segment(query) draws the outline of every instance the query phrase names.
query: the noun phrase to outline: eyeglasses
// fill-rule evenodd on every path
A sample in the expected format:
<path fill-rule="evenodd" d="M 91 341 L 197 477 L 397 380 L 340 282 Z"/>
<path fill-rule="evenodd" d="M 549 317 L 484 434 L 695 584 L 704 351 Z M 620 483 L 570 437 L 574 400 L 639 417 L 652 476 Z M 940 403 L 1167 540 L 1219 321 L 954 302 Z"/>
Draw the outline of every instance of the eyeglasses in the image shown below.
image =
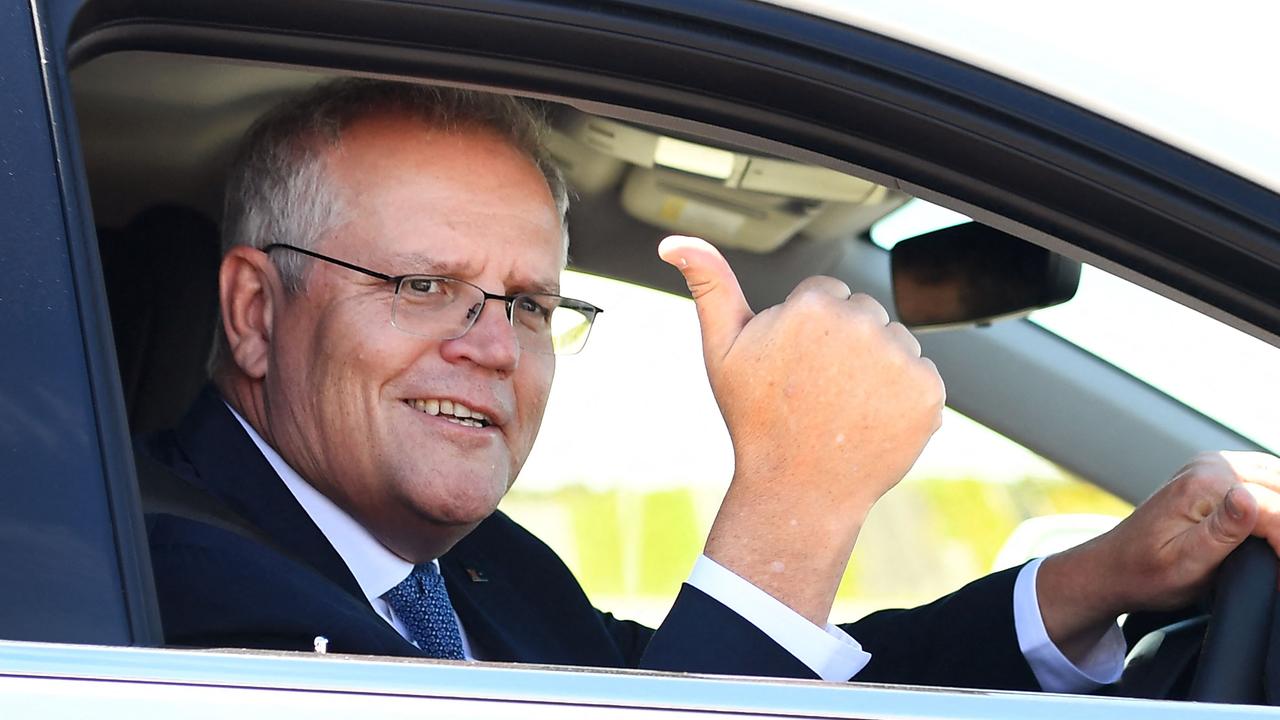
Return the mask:
<path fill-rule="evenodd" d="M 287 244 L 275 243 L 262 248 L 267 254 L 278 249 L 290 250 L 394 284 L 396 289 L 392 307 L 391 325 L 406 333 L 438 340 L 449 340 L 461 337 L 473 326 L 487 301 L 498 300 L 505 304 L 507 318 L 513 327 L 520 349 L 539 354 L 571 355 L 579 352 L 585 344 L 595 317 L 604 310 L 583 301 L 542 293 L 521 293 L 511 296 L 490 293 L 471 283 L 459 279 L 432 275 L 412 275 L 390 276 L 306 249 Z"/>

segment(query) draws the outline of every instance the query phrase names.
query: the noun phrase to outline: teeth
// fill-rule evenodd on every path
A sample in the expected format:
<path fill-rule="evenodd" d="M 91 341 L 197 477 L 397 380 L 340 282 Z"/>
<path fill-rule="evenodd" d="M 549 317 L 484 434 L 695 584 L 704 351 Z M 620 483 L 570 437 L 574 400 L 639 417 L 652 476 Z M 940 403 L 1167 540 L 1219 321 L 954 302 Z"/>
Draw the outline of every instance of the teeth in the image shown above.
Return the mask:
<path fill-rule="evenodd" d="M 472 410 L 460 403 L 449 400 L 427 399 L 418 399 L 408 402 L 412 407 L 419 411 L 435 416 L 443 416 L 446 420 L 471 427 L 485 427 L 489 422 L 489 418 L 484 413 Z"/>
<path fill-rule="evenodd" d="M 412 402 L 412 406 L 419 411 L 432 415 L 439 415 L 439 401 L 434 399 L 426 400 L 419 399 Z"/>

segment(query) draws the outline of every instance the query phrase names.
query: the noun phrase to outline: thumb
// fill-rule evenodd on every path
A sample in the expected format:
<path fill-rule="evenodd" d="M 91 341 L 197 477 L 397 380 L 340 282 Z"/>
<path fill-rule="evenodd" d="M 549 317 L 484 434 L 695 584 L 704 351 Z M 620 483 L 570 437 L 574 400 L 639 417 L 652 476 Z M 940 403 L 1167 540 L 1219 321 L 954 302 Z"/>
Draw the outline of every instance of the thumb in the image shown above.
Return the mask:
<path fill-rule="evenodd" d="M 1210 514 L 1197 526 L 1194 536 L 1198 551 L 1198 561 L 1215 568 L 1229 553 L 1251 534 L 1258 517 L 1258 502 L 1243 485 L 1234 485 L 1229 489 Z"/>
<path fill-rule="evenodd" d="M 754 315 L 747 302 L 735 275 L 725 259 L 712 245 L 698 238 L 683 236 L 669 236 L 660 243 L 658 250 L 660 258 L 677 268 L 683 274 L 694 301 L 699 318 L 705 356 L 709 370 L 725 356 L 742 330 Z"/>

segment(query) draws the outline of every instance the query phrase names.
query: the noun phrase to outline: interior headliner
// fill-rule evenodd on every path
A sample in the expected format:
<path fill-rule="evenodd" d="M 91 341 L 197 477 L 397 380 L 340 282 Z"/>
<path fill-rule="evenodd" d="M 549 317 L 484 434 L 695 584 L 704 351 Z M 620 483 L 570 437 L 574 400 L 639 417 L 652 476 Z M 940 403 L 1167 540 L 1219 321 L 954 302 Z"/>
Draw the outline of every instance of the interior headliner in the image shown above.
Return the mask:
<path fill-rule="evenodd" d="M 332 73 L 154 52 L 123 52 L 102 56 L 74 69 L 72 82 L 97 226 L 118 229 L 152 206 L 167 204 L 190 208 L 215 221 L 221 216 L 223 178 L 235 148 L 252 121 L 283 98 L 336 75 Z M 585 144 L 575 144 L 596 163 L 610 161 L 625 166 L 602 186 L 558 154 L 576 196 L 570 216 L 572 268 L 679 292 L 680 288 L 652 252 L 658 240 L 671 232 L 708 234 L 703 226 L 661 225 L 639 219 L 624 206 L 622 189 L 635 174 L 656 171 L 633 162 L 619 161 Z M 746 285 L 764 284 L 763 294 L 771 296 L 805 276 L 829 269 L 841 253 L 840 246 L 862 236 L 874 222 L 903 204 L 910 196 L 860 179 L 867 196 L 854 202 L 804 201 L 802 226 L 779 236 L 777 248 L 767 248 L 768 263 L 751 257 L 762 253 L 725 246 L 726 253 L 741 269 Z M 798 204 L 794 199 L 740 189 L 721 190 L 721 199 L 697 194 L 697 200 L 721 204 L 708 211 L 722 214 L 741 211 L 751 223 L 774 207 Z M 559 104 L 552 113 L 554 150 L 574 140 L 566 136 L 599 114 Z M 718 182 L 675 171 L 663 171 L 689 182 L 715 186 Z M 696 133 L 664 130 L 666 136 L 694 140 Z M 671 207 L 652 197 L 654 212 Z M 742 149 L 722 142 L 715 145 L 740 153 Z M 642 124 L 629 123 L 639 133 L 649 129 Z"/>

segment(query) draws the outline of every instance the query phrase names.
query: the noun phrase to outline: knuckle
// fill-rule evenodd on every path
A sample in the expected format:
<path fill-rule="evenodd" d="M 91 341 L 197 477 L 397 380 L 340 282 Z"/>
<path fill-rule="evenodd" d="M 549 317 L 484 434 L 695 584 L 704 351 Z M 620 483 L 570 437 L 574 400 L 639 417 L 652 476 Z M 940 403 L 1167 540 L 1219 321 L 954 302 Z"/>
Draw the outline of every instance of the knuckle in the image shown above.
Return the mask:
<path fill-rule="evenodd" d="M 912 363 L 916 381 L 920 388 L 923 396 L 929 403 L 940 411 L 945 404 L 945 385 L 934 363 L 927 358 L 922 357 L 917 359 Z"/>
<path fill-rule="evenodd" d="M 773 305 L 763 309 L 757 313 L 753 321 L 760 324 L 772 323 L 783 309 L 783 305 Z"/>
<path fill-rule="evenodd" d="M 807 283 L 797 287 L 788 300 L 786 304 L 792 307 L 807 309 L 817 307 L 823 304 L 824 300 L 831 298 L 812 283 Z"/>
<path fill-rule="evenodd" d="M 936 408 L 940 414 L 946 403 L 946 395 L 945 386 L 941 379 L 934 374 L 933 395 Z"/>
<path fill-rule="evenodd" d="M 1192 456 L 1187 466 L 1188 468 L 1211 467 L 1221 466 L 1224 461 L 1223 456 L 1219 453 L 1211 451 L 1201 451 Z"/>
<path fill-rule="evenodd" d="M 808 277 L 801 281 L 792 292 L 793 296 L 812 293 L 835 296 L 842 300 L 850 295 L 850 289 L 844 282 L 834 277 L 818 275 Z"/>
<path fill-rule="evenodd" d="M 865 293 L 857 293 L 850 296 L 847 302 L 860 312 L 879 317 L 887 317 L 887 312 L 882 304 L 876 299 L 870 295 Z"/>
<path fill-rule="evenodd" d="M 1204 473 L 1191 469 L 1174 478 L 1166 487 L 1168 492 L 1175 504 L 1193 517 L 1205 518 L 1210 517 L 1214 508 L 1220 503 L 1234 482 L 1214 473 Z M 1211 518 L 1210 523 L 1221 522 L 1220 518 Z"/>
<path fill-rule="evenodd" d="M 905 350 L 915 357 L 919 357 L 921 353 L 921 347 L 918 340 L 905 326 L 900 323 L 895 321 L 890 323 L 887 327 L 889 332 L 902 346 Z"/>
<path fill-rule="evenodd" d="M 815 276 L 812 278 L 815 284 L 825 291 L 842 299 L 848 298 L 852 293 L 848 285 L 843 281 L 837 278 L 823 275 L 824 276 Z"/>
<path fill-rule="evenodd" d="M 1192 469 L 1184 473 L 1174 481 L 1174 488 L 1175 496 L 1184 501 L 1193 500 L 1205 496 L 1212 488 L 1213 484 L 1208 476 Z"/>

